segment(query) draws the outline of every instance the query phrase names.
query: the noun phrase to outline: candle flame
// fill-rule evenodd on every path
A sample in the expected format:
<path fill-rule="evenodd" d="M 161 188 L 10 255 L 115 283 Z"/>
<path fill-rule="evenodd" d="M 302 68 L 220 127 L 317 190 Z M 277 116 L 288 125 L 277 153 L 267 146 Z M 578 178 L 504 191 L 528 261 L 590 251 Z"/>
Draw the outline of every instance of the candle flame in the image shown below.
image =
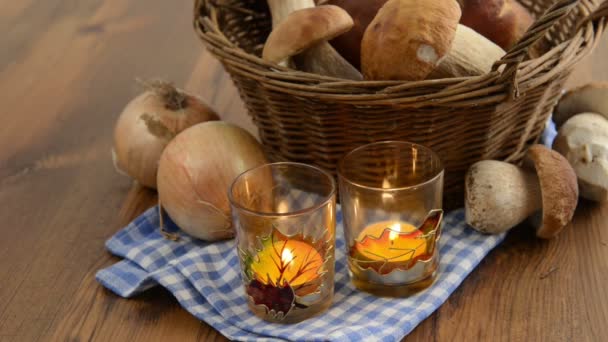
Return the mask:
<path fill-rule="evenodd" d="M 364 269 L 372 269 L 382 275 L 387 274 L 396 269 L 406 270 L 410 269 L 420 260 L 428 261 L 433 257 L 439 229 L 443 215 L 443 210 L 432 210 L 422 224 L 417 227 L 405 221 L 383 221 L 374 223 L 364 228 L 360 233 L 349 251 L 349 261 Z"/>
<path fill-rule="evenodd" d="M 294 258 L 293 254 L 291 250 L 287 248 L 285 248 L 282 253 L 282 256 L 281 256 L 283 263 L 287 264 L 291 262 Z"/>
<path fill-rule="evenodd" d="M 401 224 L 398 222 L 396 222 L 389 227 L 391 230 L 389 234 L 389 238 L 391 241 L 394 240 L 399 237 L 399 232 L 401 232 Z"/>

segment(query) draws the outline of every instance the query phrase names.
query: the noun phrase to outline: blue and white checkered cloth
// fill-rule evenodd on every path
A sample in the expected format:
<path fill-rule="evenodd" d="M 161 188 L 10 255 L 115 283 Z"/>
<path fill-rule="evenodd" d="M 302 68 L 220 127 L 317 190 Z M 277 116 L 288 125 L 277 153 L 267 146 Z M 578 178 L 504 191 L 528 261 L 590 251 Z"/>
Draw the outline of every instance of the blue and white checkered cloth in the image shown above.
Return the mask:
<path fill-rule="evenodd" d="M 268 323 L 256 317 L 249 311 L 243 286 L 240 277 L 239 263 L 233 240 L 211 243 L 200 242 L 182 234 L 178 242 L 167 240 L 160 234 L 158 210 L 153 207 L 107 241 L 106 246 L 110 252 L 125 259 L 97 273 L 97 280 L 106 287 L 122 297 L 129 297 L 160 284 L 172 292 L 182 306 L 197 318 L 206 322 L 228 338 L 243 341 L 305 340 L 356 341 L 360 340 L 399 341 L 442 304 L 492 248 L 501 242 L 505 235 L 483 235 L 465 226 L 463 209 L 445 215 L 440 243 L 440 266 L 437 279 L 432 287 L 412 297 L 401 299 L 376 297 L 356 290 L 349 280 L 345 254 L 340 213 L 337 228 L 335 290 L 333 305 L 325 313 L 297 324 L 289 325 Z M 169 220 L 165 219 L 166 230 L 178 233 L 178 228 Z"/>

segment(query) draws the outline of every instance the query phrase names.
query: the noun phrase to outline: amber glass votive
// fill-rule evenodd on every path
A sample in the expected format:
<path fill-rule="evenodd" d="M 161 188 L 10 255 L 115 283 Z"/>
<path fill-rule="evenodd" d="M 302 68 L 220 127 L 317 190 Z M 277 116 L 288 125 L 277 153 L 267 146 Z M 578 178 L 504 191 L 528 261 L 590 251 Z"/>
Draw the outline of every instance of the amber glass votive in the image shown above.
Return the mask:
<path fill-rule="evenodd" d="M 335 212 L 336 202 L 336 187 L 334 179 L 329 173 L 312 166 L 296 163 L 275 163 L 261 166 L 245 172 L 236 178 L 229 191 L 233 223 L 236 233 L 236 243 L 240 259 L 241 273 L 249 307 L 254 314 L 265 320 L 280 323 L 296 323 L 322 312 L 332 304 L 334 285 Z"/>
<path fill-rule="evenodd" d="M 382 296 L 402 297 L 411 295 L 430 286 L 435 279 L 439 260 L 437 244 L 440 234 L 442 216 L 443 165 L 436 153 L 426 147 L 408 142 L 389 141 L 369 144 L 358 148 L 347 154 L 338 164 L 339 187 L 343 216 L 349 271 L 352 281 L 358 289 Z"/>

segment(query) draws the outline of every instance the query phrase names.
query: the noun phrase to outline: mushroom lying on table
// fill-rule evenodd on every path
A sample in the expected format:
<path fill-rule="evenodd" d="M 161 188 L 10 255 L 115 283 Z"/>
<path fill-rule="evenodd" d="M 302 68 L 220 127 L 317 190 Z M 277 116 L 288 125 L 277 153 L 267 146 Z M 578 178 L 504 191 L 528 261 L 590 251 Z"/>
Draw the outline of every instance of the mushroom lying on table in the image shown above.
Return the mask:
<path fill-rule="evenodd" d="M 565 156 L 575 170 L 578 180 L 581 196 L 587 199 L 595 201 L 605 201 L 608 197 L 608 120 L 604 117 L 598 114 L 592 113 L 583 113 L 574 116 L 564 123 L 560 129 L 552 147 Z"/>
<path fill-rule="evenodd" d="M 578 202 L 578 188 L 574 171 L 566 159 L 558 153 L 540 145 L 534 145 L 527 151 L 525 167 L 521 168 L 505 162 L 488 160 L 479 162 L 471 166 L 466 176 L 465 185 L 465 213 L 467 223 L 478 231 L 495 234 L 504 232 L 519 224 L 529 217 L 536 214 L 541 218 L 541 222 L 537 223 L 536 235 L 541 238 L 551 238 L 555 236 L 571 221 Z"/>

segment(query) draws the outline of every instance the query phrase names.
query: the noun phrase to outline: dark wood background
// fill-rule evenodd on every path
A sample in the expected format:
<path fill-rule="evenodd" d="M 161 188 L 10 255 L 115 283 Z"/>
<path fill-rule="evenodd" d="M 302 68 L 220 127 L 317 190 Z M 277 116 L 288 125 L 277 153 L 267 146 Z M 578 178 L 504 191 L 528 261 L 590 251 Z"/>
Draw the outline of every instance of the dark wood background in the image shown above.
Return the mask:
<path fill-rule="evenodd" d="M 104 250 L 104 241 L 143 210 L 154 204 L 155 193 L 135 186 L 113 170 L 110 155 L 114 122 L 127 101 L 140 92 L 133 79 L 163 77 L 205 98 L 225 119 L 254 130 L 232 84 L 217 62 L 202 47 L 191 27 L 192 1 L 68 0 L 0 1 L 0 285 L 0 341 L 69 340 L 127 341 L 176 340 L 224 340 L 219 334 L 181 309 L 170 294 L 158 288 L 131 300 L 120 299 L 95 282 L 94 272 L 117 261 Z M 582 203 L 570 228 L 554 241 L 537 241 L 527 227 L 520 227 L 476 269 L 442 307 L 407 337 L 407 341 L 460 341 L 467 340 L 518 341 L 606 341 L 608 337 L 608 207 Z M 593 55 L 579 65 L 569 84 L 573 85 L 593 80 L 608 80 L 608 38 Z"/>

